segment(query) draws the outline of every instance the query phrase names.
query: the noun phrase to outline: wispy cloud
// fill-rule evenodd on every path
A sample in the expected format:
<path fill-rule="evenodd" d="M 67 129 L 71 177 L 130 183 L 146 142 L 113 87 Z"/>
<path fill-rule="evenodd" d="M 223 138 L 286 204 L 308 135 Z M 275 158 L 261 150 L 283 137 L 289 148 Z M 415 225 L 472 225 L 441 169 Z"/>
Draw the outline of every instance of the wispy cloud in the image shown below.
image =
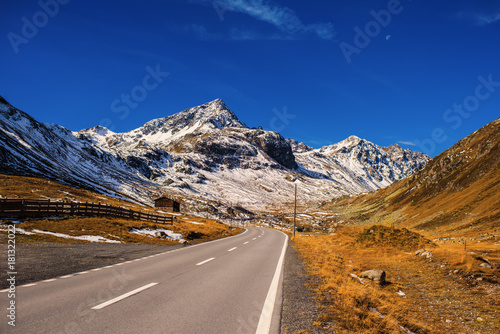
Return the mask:
<path fill-rule="evenodd" d="M 398 141 L 399 145 L 400 144 L 411 146 L 417 146 L 414 142 L 408 141 Z"/>
<path fill-rule="evenodd" d="M 194 33 L 195 36 L 199 39 L 205 41 L 219 40 L 219 39 L 223 38 L 223 35 L 216 33 L 209 32 L 204 26 L 197 24 L 193 24 L 189 25 L 185 25 L 183 30 L 188 33 Z"/>
<path fill-rule="evenodd" d="M 197 24 L 188 24 L 190 25 L 185 25 L 181 28 L 178 29 L 190 34 L 192 34 L 198 39 L 204 41 L 227 40 L 241 41 L 250 40 L 291 40 L 295 38 L 289 35 L 283 36 L 278 33 L 274 34 L 265 34 L 254 31 L 242 29 L 235 28 L 231 28 L 229 31 L 224 33 L 220 32 L 212 32 L 208 30 L 205 26 Z"/>
<path fill-rule="evenodd" d="M 475 15 L 475 20 L 476 25 L 483 26 L 489 25 L 497 22 L 500 21 L 500 13 L 494 13 L 496 14 L 487 15 L 483 15 L 481 14 Z"/>
<path fill-rule="evenodd" d="M 327 40 L 334 40 L 336 33 L 331 23 L 316 23 L 307 25 L 303 23 L 294 11 L 290 8 L 274 4 L 266 0 L 190 0 L 194 3 L 212 6 L 217 9 L 219 13 L 233 12 L 245 14 L 256 19 L 270 24 L 274 26 L 282 32 L 291 35 L 310 33 L 314 33 L 321 38 Z"/>
<path fill-rule="evenodd" d="M 500 21 L 500 4 L 498 3 L 493 6 L 485 7 L 480 6 L 477 3 L 476 6 L 468 7 L 468 8 L 456 13 L 455 16 L 459 19 L 468 21 L 477 26 L 487 26 L 496 23 Z"/>

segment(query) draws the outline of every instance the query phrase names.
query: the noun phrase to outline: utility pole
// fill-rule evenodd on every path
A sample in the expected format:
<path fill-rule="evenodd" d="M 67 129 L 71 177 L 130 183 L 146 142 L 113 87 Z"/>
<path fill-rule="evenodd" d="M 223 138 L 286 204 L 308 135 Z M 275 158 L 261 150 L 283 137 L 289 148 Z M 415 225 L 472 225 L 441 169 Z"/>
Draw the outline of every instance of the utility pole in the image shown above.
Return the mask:
<path fill-rule="evenodd" d="M 296 218 L 297 200 L 297 184 L 295 184 L 295 193 L 294 198 L 295 196 L 294 205 L 294 211 L 293 228 L 293 237 L 295 240 L 296 223 Z"/>

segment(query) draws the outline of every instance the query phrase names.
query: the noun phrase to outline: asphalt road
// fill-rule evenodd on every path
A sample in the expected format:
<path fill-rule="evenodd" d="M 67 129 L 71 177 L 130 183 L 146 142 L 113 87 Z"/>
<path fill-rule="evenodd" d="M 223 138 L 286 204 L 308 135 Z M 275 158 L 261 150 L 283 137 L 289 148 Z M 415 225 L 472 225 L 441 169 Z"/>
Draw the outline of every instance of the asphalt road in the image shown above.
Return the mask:
<path fill-rule="evenodd" d="M 16 287 L 15 298 L 9 298 L 9 291 L 1 291 L 0 296 L 1 304 L 0 333 L 173 333 L 177 334 L 207 333 L 227 334 L 254 333 L 279 333 L 281 302 L 281 285 L 283 260 L 288 238 L 281 232 L 269 229 L 248 228 L 243 234 L 105 267 Z M 9 303 L 15 301 L 15 327 L 9 325 Z"/>

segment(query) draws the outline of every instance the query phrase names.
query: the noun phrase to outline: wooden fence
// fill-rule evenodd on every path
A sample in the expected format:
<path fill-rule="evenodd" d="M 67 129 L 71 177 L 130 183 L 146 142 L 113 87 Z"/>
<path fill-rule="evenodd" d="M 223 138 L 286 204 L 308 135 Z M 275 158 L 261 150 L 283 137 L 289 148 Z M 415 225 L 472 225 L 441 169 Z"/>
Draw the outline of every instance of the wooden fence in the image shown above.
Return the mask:
<path fill-rule="evenodd" d="M 166 224 L 167 223 L 173 224 L 173 216 L 160 215 L 136 211 L 129 209 L 102 204 L 70 202 L 64 202 L 45 200 L 30 200 L 8 199 L 0 199 L 0 218 L 9 218 L 14 217 L 18 218 L 29 217 L 36 217 L 59 216 L 65 215 L 68 216 L 108 216 L 127 219 L 140 220 Z"/>

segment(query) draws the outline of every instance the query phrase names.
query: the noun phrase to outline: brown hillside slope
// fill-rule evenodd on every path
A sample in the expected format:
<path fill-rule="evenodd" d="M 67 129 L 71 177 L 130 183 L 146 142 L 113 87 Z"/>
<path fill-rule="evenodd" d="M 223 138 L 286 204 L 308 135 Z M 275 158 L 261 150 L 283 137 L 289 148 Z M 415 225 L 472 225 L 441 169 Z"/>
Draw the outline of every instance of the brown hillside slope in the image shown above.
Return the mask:
<path fill-rule="evenodd" d="M 499 118 L 458 142 L 452 147 L 430 161 L 424 169 L 408 178 L 395 183 L 388 187 L 367 195 L 350 198 L 341 198 L 326 206 L 343 213 L 344 218 L 359 222 L 393 224 L 403 227 L 409 227 L 433 236 L 448 236 L 487 237 L 489 233 L 500 232 L 500 118 Z"/>

